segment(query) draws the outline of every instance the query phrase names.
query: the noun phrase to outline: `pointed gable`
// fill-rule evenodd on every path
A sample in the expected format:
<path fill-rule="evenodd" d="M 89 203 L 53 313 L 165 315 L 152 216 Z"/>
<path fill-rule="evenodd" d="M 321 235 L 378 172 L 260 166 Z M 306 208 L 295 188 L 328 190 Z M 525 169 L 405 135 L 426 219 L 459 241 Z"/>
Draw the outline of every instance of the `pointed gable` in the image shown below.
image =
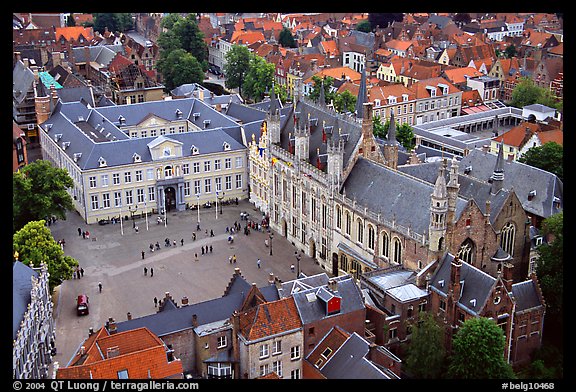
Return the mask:
<path fill-rule="evenodd" d="M 292 297 L 288 297 L 275 301 L 261 304 L 240 314 L 239 321 L 240 332 L 246 339 L 251 341 L 272 336 L 301 328 L 302 324 Z"/>

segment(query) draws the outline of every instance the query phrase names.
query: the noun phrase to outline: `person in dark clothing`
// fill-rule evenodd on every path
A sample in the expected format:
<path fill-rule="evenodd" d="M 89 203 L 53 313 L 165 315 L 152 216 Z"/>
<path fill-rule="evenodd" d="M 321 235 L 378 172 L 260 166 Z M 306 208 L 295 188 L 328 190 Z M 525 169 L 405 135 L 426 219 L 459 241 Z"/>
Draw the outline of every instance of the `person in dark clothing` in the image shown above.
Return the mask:
<path fill-rule="evenodd" d="M 141 254 L 142 259 L 146 258 L 145 257 L 145 251 L 143 250 L 142 249 Z"/>
<path fill-rule="evenodd" d="M 154 271 L 152 267 L 150 269 L 150 276 L 153 277 Z"/>
<path fill-rule="evenodd" d="M 144 266 L 144 276 L 147 276 L 147 271 L 148 271 L 146 266 L 145 268 Z"/>

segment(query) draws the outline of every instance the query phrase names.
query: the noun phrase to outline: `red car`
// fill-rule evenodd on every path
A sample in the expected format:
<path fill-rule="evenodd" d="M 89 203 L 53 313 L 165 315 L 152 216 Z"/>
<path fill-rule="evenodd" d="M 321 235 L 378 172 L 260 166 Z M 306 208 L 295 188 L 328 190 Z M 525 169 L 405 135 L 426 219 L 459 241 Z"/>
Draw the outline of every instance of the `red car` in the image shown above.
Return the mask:
<path fill-rule="evenodd" d="M 84 315 L 88 315 L 89 313 L 89 307 L 88 302 L 89 304 L 88 296 L 81 294 L 83 295 L 78 295 L 77 300 L 77 315 L 79 316 Z"/>

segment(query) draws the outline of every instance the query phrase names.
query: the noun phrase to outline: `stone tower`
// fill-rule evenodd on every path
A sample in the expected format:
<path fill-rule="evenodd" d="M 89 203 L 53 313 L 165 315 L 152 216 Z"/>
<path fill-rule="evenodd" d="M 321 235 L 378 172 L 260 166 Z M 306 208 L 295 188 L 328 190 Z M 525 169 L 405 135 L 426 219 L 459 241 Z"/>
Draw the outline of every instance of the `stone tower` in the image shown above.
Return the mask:
<path fill-rule="evenodd" d="M 369 102 L 363 104 L 362 131 L 361 156 L 376 162 L 384 163 L 384 158 L 376 142 L 373 132 L 373 104 Z"/>
<path fill-rule="evenodd" d="M 270 108 L 266 117 L 267 127 L 267 133 L 269 137 L 269 145 L 274 144 L 280 144 L 280 107 L 276 98 L 274 87 L 274 82 L 272 85 L 270 100 L 271 100 Z"/>
<path fill-rule="evenodd" d="M 309 117 L 307 121 L 305 121 L 301 118 L 296 121 L 294 132 L 295 143 L 295 147 L 294 154 L 297 160 L 309 161 L 309 149 L 310 127 Z"/>
<path fill-rule="evenodd" d="M 333 132 L 327 141 L 327 171 L 329 178 L 329 182 L 334 191 L 338 191 L 341 183 L 343 182 L 343 172 L 344 150 L 344 140 L 340 134 L 340 132 L 337 133 Z"/>
<path fill-rule="evenodd" d="M 429 247 L 432 252 L 442 252 L 446 247 L 445 239 L 447 224 L 448 202 L 448 194 L 445 177 L 445 172 L 446 162 L 445 160 L 440 166 L 438 175 L 431 195 L 430 210 L 429 233 Z"/>
<path fill-rule="evenodd" d="M 399 144 L 396 139 L 396 124 L 393 111 L 392 111 L 390 119 L 390 123 L 389 128 L 387 134 L 387 138 L 384 144 L 383 150 L 384 150 L 385 165 L 397 171 L 398 162 L 398 158 Z"/>
<path fill-rule="evenodd" d="M 449 179 L 448 183 L 446 187 L 448 196 L 448 207 L 446 219 L 446 243 L 447 249 L 451 249 L 453 234 L 454 227 L 456 218 L 456 202 L 459 194 L 458 169 L 459 166 L 456 157 L 452 157 L 449 175 Z"/>

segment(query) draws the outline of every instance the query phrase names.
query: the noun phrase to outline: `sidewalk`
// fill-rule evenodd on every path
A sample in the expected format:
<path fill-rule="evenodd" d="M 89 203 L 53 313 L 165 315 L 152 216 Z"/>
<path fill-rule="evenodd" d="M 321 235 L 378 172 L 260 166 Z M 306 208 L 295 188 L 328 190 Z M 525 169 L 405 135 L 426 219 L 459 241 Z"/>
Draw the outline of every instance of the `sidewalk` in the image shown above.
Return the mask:
<path fill-rule="evenodd" d="M 129 312 L 133 318 L 141 317 L 155 312 L 153 297 L 163 298 L 168 291 L 178 303 L 186 296 L 191 304 L 222 296 L 235 268 L 239 268 L 247 281 L 260 287 L 268 284 L 270 273 L 284 281 L 293 280 L 297 274 L 290 269 L 291 264 L 297 265 L 294 255 L 295 247 L 275 232 L 273 240 L 273 257 L 265 242 L 269 234 L 252 230 L 250 234 L 237 233 L 233 244 L 228 243 L 226 229 L 236 222 L 245 227 L 246 221 L 240 219 L 240 212 L 245 211 L 250 214 L 249 219 L 260 221 L 262 215 L 247 201 L 240 201 L 238 206 L 224 206 L 223 213 L 216 218 L 216 212 L 214 208 L 200 210 L 200 231 L 196 230 L 198 211 L 191 211 L 168 213 L 167 225 L 156 223 L 157 215 L 148 216 L 148 231 L 144 217 L 135 221 L 139 229 L 138 233 L 132 228 L 132 221 L 124 222 L 122 236 L 120 224 L 86 225 L 76 212 L 69 213 L 66 221 L 59 221 L 50 227 L 55 239 L 66 239 L 65 253 L 77 259 L 84 270 L 84 278 L 65 281 L 57 290 L 54 310 L 57 354 L 53 360 L 65 366 L 88 334 L 90 327 L 97 331 L 111 317 L 118 321 L 126 320 Z M 300 266 L 301 271 L 308 275 L 326 272 L 310 257 L 302 255 Z M 77 317 L 75 309 L 76 298 L 81 293 L 89 296 L 90 315 Z M 78 228 L 90 231 L 90 240 L 78 235 Z M 157 242 L 161 245 L 159 250 L 151 252 L 148 246 Z M 167 248 L 164 243 L 166 237 L 178 244 Z M 201 247 L 208 248 L 212 244 L 213 252 L 202 255 Z M 236 254 L 237 264 L 230 264 L 228 258 Z M 98 293 L 98 282 L 102 282 L 103 288 L 102 293 Z M 261 258 L 261 269 L 257 265 L 257 258 Z M 191 240 L 193 231 L 197 237 L 196 241 Z M 210 237 L 210 230 L 214 231 L 214 237 Z M 144 276 L 144 266 L 148 272 Z"/>

